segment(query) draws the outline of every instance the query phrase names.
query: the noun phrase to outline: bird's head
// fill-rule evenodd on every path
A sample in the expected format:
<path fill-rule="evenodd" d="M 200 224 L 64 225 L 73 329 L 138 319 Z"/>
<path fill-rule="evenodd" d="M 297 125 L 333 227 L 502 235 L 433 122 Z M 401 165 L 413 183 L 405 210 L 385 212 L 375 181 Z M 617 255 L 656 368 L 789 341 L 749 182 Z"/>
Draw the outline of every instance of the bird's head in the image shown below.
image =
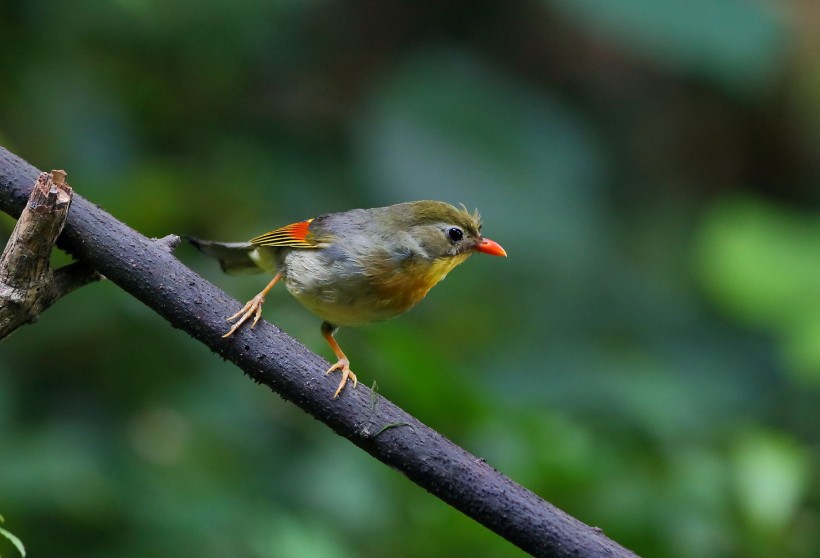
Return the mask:
<path fill-rule="evenodd" d="M 458 208 L 444 202 L 425 200 L 396 205 L 397 219 L 403 221 L 406 228 L 428 255 L 437 258 L 459 257 L 460 260 L 474 252 L 479 252 L 496 256 L 506 256 L 505 250 L 496 242 L 483 237 L 481 233 L 482 223 L 477 211 L 471 213 L 465 207 Z"/>

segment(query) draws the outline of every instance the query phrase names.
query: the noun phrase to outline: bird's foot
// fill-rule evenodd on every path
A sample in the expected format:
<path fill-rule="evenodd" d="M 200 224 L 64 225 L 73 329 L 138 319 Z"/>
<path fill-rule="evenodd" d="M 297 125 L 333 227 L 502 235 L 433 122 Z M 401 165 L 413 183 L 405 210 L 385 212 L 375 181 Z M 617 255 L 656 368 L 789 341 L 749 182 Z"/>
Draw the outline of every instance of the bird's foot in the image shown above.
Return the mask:
<path fill-rule="evenodd" d="M 261 316 L 263 303 L 265 299 L 262 294 L 258 294 L 244 305 L 242 309 L 241 309 L 233 315 L 227 318 L 227 321 L 232 322 L 238 318 L 238 320 L 230 329 L 227 333 L 222 336 L 224 338 L 230 337 L 236 331 L 252 316 L 254 317 L 251 328 L 255 327 Z"/>
<path fill-rule="evenodd" d="M 349 361 L 347 358 L 340 358 L 336 363 L 329 368 L 325 374 L 329 374 L 336 370 L 342 370 L 342 377 L 339 385 L 333 397 L 335 399 L 337 398 L 342 390 L 345 386 L 349 378 L 353 380 L 353 387 L 356 388 L 357 384 L 357 376 L 350 370 Z"/>

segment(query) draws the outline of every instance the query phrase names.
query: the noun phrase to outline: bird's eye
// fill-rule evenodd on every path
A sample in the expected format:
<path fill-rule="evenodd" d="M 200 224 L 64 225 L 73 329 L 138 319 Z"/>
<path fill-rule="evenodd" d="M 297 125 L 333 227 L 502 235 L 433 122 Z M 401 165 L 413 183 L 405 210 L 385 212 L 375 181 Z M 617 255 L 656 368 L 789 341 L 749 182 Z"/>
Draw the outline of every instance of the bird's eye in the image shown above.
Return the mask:
<path fill-rule="evenodd" d="M 460 228 L 456 227 L 450 227 L 446 232 L 448 237 L 451 241 L 456 242 L 462 240 L 463 236 L 463 232 Z"/>

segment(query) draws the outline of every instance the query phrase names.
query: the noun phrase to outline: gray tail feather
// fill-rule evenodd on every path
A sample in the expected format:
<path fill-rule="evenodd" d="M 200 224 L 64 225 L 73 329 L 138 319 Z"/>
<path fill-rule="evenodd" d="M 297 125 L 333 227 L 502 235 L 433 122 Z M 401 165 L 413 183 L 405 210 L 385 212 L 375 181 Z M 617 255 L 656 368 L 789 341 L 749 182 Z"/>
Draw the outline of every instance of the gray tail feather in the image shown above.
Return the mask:
<path fill-rule="evenodd" d="M 250 257 L 250 253 L 256 248 L 248 242 L 242 242 L 224 243 L 199 239 L 193 237 L 185 236 L 186 240 L 204 254 L 219 260 L 221 268 L 225 273 L 232 274 L 247 274 L 260 273 L 263 271 Z"/>

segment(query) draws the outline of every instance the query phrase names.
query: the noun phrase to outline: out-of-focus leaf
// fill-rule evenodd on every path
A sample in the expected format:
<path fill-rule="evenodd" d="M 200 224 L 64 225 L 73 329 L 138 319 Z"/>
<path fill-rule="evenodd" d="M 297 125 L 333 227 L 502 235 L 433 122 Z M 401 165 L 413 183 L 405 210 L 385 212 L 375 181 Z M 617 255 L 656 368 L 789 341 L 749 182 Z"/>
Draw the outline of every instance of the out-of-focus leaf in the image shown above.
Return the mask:
<path fill-rule="evenodd" d="M 750 324 L 772 332 L 780 340 L 785 357 L 791 364 L 790 368 L 805 380 L 820 381 L 820 297 L 820 259 L 817 255 L 820 244 L 820 217 L 809 214 L 799 215 L 792 211 L 778 208 L 755 199 L 737 198 L 718 203 L 704 216 L 696 254 L 696 265 L 701 279 L 718 304 L 728 312 Z"/>
<path fill-rule="evenodd" d="M 304 557 L 319 558 L 351 558 L 356 555 L 346 550 L 340 543 L 341 541 L 328 535 L 329 530 L 311 521 L 299 522 L 284 514 L 274 518 L 269 517 L 267 522 L 257 521 L 249 541 L 253 557 L 264 558 L 300 558 Z"/>
<path fill-rule="evenodd" d="M 750 433 L 739 440 L 734 451 L 735 483 L 736 492 L 741 511 L 754 528 L 770 535 L 782 531 L 794 518 L 804 493 L 809 477 L 808 455 L 795 441 L 780 434 L 760 431 Z"/>
<path fill-rule="evenodd" d="M 4 528 L 0 527 L 0 536 L 3 536 L 13 544 L 23 558 L 27 557 L 26 556 L 25 548 L 21 540 L 17 537 Z M 0 516 L 0 520 L 2 520 L 2 516 Z"/>

